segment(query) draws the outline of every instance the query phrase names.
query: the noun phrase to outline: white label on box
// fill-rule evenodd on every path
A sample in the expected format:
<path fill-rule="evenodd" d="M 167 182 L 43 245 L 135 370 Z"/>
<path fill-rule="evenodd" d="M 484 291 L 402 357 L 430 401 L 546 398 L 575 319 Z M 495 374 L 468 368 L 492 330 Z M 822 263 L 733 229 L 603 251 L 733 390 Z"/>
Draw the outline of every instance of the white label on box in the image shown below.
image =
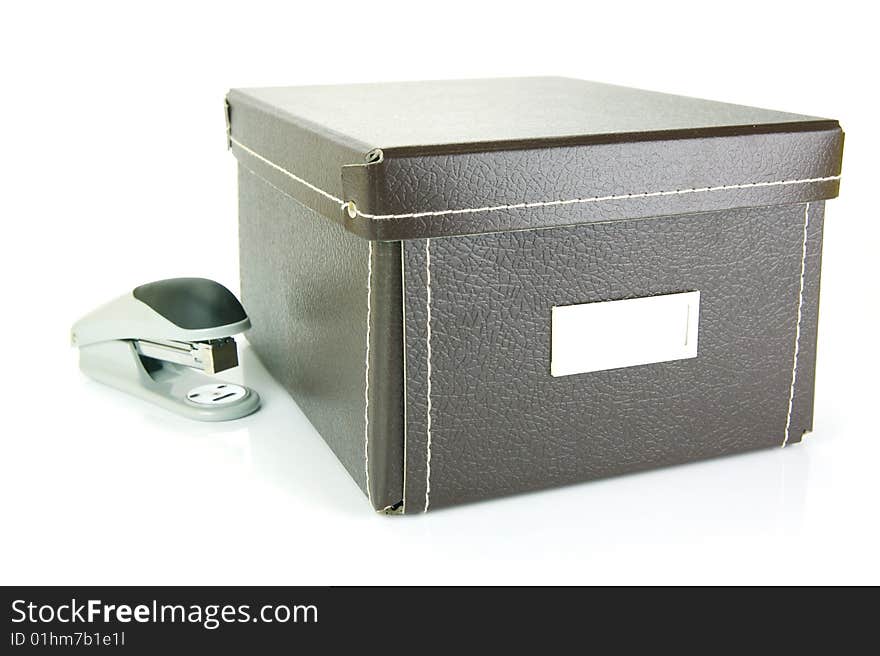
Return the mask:
<path fill-rule="evenodd" d="M 700 291 L 681 293 L 622 300 L 553 307 L 551 313 L 552 326 L 551 347 L 551 375 L 555 377 L 697 357 Z"/>

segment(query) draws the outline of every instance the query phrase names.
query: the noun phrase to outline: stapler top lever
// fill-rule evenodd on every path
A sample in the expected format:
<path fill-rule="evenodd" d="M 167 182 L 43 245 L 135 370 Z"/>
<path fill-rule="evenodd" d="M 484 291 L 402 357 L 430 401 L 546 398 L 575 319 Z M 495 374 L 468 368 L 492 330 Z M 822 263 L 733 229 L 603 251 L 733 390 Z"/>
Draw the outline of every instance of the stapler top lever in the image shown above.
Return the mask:
<path fill-rule="evenodd" d="M 213 421 L 233 419 L 250 414 L 259 408 L 260 400 L 256 392 L 246 387 L 215 380 L 201 373 L 214 374 L 238 366 L 237 346 L 232 336 L 250 328 L 250 322 L 241 304 L 229 290 L 214 281 L 197 278 L 180 278 L 147 283 L 95 310 L 76 323 L 72 330 L 72 343 L 80 349 L 80 368 L 90 377 L 194 419 Z"/>

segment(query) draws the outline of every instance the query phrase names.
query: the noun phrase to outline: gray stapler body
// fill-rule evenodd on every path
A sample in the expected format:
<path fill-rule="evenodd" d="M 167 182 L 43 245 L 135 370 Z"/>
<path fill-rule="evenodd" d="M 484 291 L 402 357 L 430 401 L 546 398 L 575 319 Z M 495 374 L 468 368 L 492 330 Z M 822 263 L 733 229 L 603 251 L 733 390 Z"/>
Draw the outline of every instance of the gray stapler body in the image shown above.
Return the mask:
<path fill-rule="evenodd" d="M 190 418 L 207 421 L 222 421 L 246 416 L 259 408 L 260 400 L 256 392 L 243 386 L 223 382 L 199 372 L 214 374 L 238 365 L 236 345 L 232 336 L 249 329 L 250 322 L 242 306 L 231 292 L 214 281 L 197 278 L 179 278 L 148 283 L 102 306 L 79 320 L 72 328 L 72 343 L 80 349 L 80 369 L 90 377 Z"/>

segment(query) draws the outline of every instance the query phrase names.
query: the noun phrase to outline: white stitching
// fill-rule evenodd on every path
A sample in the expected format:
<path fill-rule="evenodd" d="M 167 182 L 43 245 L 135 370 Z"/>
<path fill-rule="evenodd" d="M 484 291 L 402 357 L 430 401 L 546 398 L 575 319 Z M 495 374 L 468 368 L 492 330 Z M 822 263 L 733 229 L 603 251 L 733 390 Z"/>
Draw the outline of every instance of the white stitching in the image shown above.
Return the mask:
<path fill-rule="evenodd" d="M 781 446 L 785 447 L 788 441 L 791 422 L 797 374 L 799 350 L 799 344 L 801 329 L 802 312 L 804 299 L 804 286 L 806 266 L 808 232 L 809 222 L 809 202 L 804 207 L 804 223 L 803 234 L 801 267 L 799 289 L 799 300 L 797 310 L 797 319 L 795 335 L 795 341 L 791 382 L 784 438 Z"/>
<path fill-rule="evenodd" d="M 725 191 L 837 181 L 841 179 L 840 175 L 813 178 L 723 185 L 650 192 L 632 193 L 548 201 L 541 201 L 458 209 L 391 214 L 372 214 L 358 210 L 354 201 L 345 201 L 307 181 L 260 155 L 230 136 L 230 141 L 246 152 L 297 182 L 326 198 L 339 204 L 340 208 L 363 218 L 373 220 L 387 220 L 473 214 L 476 213 L 593 203 L 607 201 L 671 196 L 720 191 Z"/>
<path fill-rule="evenodd" d="M 406 514 L 407 508 L 408 456 L 409 430 L 409 395 L 407 379 L 408 375 L 407 327 L 406 296 L 406 248 L 401 243 L 400 251 L 401 299 L 401 320 L 402 338 L 403 372 L 402 380 L 404 401 L 403 406 L 403 471 L 402 494 L 402 504 L 401 513 Z"/>
<path fill-rule="evenodd" d="M 379 220 L 431 217 L 501 211 L 515 209 L 523 209 L 580 204 L 615 200 L 671 196 L 707 192 L 802 184 L 823 182 L 839 180 L 841 176 L 830 176 L 817 178 L 736 184 L 674 190 L 667 191 L 621 194 L 561 200 L 532 202 L 472 208 L 383 215 L 365 213 L 355 209 L 356 214 L 366 219 Z"/>
<path fill-rule="evenodd" d="M 372 500 L 370 488 L 369 463 L 369 386 L 370 342 L 371 302 L 372 266 L 372 260 L 373 242 L 369 240 L 368 259 L 367 295 L 366 334 L 365 363 L 364 406 L 364 439 L 365 483 L 368 499 L 372 506 Z"/>
<path fill-rule="evenodd" d="M 298 182 L 304 186 L 330 200 L 340 204 L 340 207 L 345 207 L 346 203 L 341 199 L 321 189 L 313 184 L 278 165 L 254 151 L 235 139 L 234 137 L 230 136 L 229 141 L 257 159 L 294 180 Z"/>
<path fill-rule="evenodd" d="M 426 266 L 426 322 L 427 330 L 426 334 L 427 348 L 427 415 L 426 432 L 427 436 L 426 451 L 426 487 L 424 512 L 428 511 L 430 500 L 431 456 L 432 436 L 431 432 L 432 424 L 432 377 L 431 316 L 431 299 L 430 238 L 425 240 Z"/>

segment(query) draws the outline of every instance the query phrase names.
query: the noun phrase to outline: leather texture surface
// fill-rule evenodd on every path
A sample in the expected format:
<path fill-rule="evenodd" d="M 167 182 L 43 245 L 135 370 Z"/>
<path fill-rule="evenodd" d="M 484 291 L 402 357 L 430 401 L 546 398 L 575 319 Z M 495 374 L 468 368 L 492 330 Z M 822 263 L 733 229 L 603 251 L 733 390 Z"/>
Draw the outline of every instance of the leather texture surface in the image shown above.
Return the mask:
<path fill-rule="evenodd" d="M 241 287 L 242 299 L 253 325 L 247 337 L 265 366 L 291 395 L 363 491 L 367 491 L 366 467 L 370 468 L 369 487 L 374 509 L 397 505 L 402 499 L 403 453 L 403 404 L 400 244 L 372 244 L 354 236 L 263 181 L 244 167 L 239 167 Z M 366 390 L 366 358 L 368 280 L 372 280 L 369 386 Z M 369 440 L 365 439 L 365 409 L 368 414 Z M 303 439 L 292 433 L 289 439 Z M 372 267 L 367 267 L 372 253 Z"/>
<path fill-rule="evenodd" d="M 835 121 L 559 78 L 234 90 L 227 95 L 231 150 L 239 161 L 242 296 L 254 326 L 248 337 L 268 369 L 288 390 L 378 510 L 412 512 L 797 441 L 811 428 L 824 200 L 838 194 L 844 133 Z M 700 353 L 693 359 L 554 378 L 549 375 L 551 306 L 693 291 L 701 291 Z M 357 204 L 354 217 L 343 206 L 348 200 Z"/>
<path fill-rule="evenodd" d="M 518 149 L 531 142 L 542 141 L 546 147 L 555 143 L 584 143 L 601 139 L 632 140 L 634 135 L 698 136 L 709 133 L 753 133 L 760 126 L 775 126 L 774 131 L 788 131 L 804 124 L 815 129 L 837 124 L 827 119 L 561 77 L 535 77 L 464 80 L 450 80 L 239 89 L 230 93 L 231 103 L 243 101 L 270 109 L 279 116 L 295 118 L 301 125 L 310 125 L 329 137 L 336 135 L 371 148 L 414 151 L 418 154 L 461 150 Z"/>
<path fill-rule="evenodd" d="M 406 377 L 406 513 L 460 503 L 783 444 L 795 442 L 811 428 L 822 230 L 824 203 L 788 205 L 455 238 L 404 242 Z M 695 290 L 702 292 L 698 358 L 555 378 L 550 376 L 550 307 Z M 799 308 L 800 328 L 796 375 L 794 364 Z M 428 337 L 428 301 L 430 305 L 430 365 Z M 802 258 L 807 219 L 806 259 Z"/>
<path fill-rule="evenodd" d="M 820 132 L 798 132 L 660 141 L 644 141 L 513 151 L 497 151 L 395 158 L 387 153 L 384 162 L 364 167 L 346 167 L 342 178 L 364 212 L 404 216 L 392 219 L 346 219 L 347 228 L 364 237 L 383 240 L 408 239 L 519 230 L 737 208 L 806 202 L 837 196 L 839 184 L 836 180 L 803 184 L 765 186 L 643 197 L 638 194 L 710 188 L 745 184 L 822 178 L 840 174 L 843 135 L 839 129 Z M 421 217 L 406 216 L 410 212 L 430 212 L 621 195 L 618 199 L 573 204 Z M 372 189 L 372 197 L 362 203 L 362 189 Z M 377 179 L 354 181 L 360 174 Z"/>
<path fill-rule="evenodd" d="M 843 135 L 836 121 L 562 78 L 528 78 L 520 79 L 231 90 L 228 96 L 231 148 L 240 163 L 286 193 L 366 239 L 388 241 L 573 225 L 580 223 L 823 200 L 837 195 L 838 181 L 723 189 L 717 187 L 833 177 L 840 174 Z M 597 202 L 418 217 L 399 215 L 604 197 L 623 196 Z M 351 200 L 361 213 L 353 218 L 342 207 Z M 681 191 L 686 193 L 644 197 L 639 194 Z M 368 157 L 376 148 L 383 152 L 381 159 Z M 712 191 L 692 193 L 708 186 Z"/>

